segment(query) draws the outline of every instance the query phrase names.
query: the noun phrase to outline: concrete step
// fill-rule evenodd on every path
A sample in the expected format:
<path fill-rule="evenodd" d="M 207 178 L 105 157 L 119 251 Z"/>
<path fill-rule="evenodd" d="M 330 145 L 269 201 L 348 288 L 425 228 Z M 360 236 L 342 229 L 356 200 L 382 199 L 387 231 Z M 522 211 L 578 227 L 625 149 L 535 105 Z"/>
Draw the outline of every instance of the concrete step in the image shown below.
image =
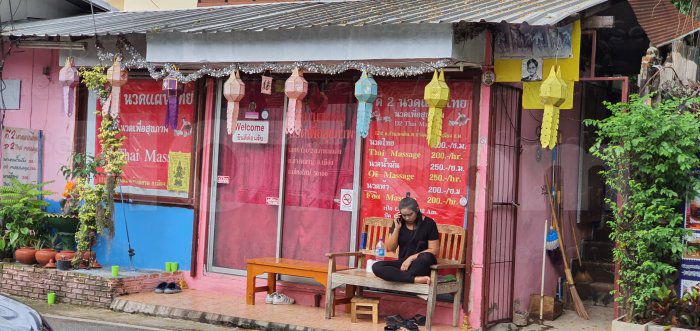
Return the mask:
<path fill-rule="evenodd" d="M 594 302 L 594 305 L 600 306 L 611 307 L 613 303 L 613 297 L 610 292 L 614 289 L 614 283 L 593 282 L 588 283 L 577 283 L 576 286 L 577 291 L 581 299 L 585 301 L 590 301 Z"/>

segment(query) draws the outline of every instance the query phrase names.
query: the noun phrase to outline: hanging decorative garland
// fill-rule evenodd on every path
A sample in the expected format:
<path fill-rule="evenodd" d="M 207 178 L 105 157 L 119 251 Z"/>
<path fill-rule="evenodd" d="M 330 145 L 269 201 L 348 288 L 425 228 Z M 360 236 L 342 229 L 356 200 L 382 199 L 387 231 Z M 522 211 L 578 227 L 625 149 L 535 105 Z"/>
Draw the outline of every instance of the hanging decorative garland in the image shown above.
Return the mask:
<path fill-rule="evenodd" d="M 360 79 L 355 83 L 355 96 L 358 100 L 357 131 L 362 138 L 366 138 L 368 135 L 371 117 L 373 109 L 373 102 L 376 100 L 378 92 L 378 86 L 375 80 L 364 70 Z"/>
<path fill-rule="evenodd" d="M 73 57 L 67 57 L 64 67 L 59 71 L 59 81 L 63 88 L 64 110 L 65 116 L 69 117 L 73 114 L 77 97 L 77 87 L 79 83 L 79 72 L 75 66 Z"/>
<path fill-rule="evenodd" d="M 435 69 L 433 78 L 429 84 L 425 87 L 424 97 L 429 107 L 428 118 L 427 139 L 428 145 L 432 148 L 437 147 L 441 140 L 443 115 L 443 108 L 446 107 L 450 96 L 450 91 L 445 81 L 444 74 L 444 70 L 439 73 Z"/>
<path fill-rule="evenodd" d="M 288 101 L 287 116 L 287 133 L 299 135 L 302 127 L 302 116 L 303 100 L 306 96 L 308 92 L 308 82 L 302 77 L 303 73 L 300 68 L 296 68 L 285 83 L 285 93 L 289 99 Z"/>
<path fill-rule="evenodd" d="M 235 132 L 240 108 L 239 103 L 245 95 L 245 83 L 241 80 L 239 71 L 233 71 L 223 86 L 223 94 L 227 101 L 227 131 L 229 135 Z"/>
<path fill-rule="evenodd" d="M 453 60 L 443 59 L 418 65 L 402 67 L 384 67 L 363 62 L 345 61 L 339 64 L 324 64 L 305 62 L 298 62 L 283 64 L 271 62 L 256 64 L 235 63 L 222 68 L 216 68 L 205 65 L 191 73 L 184 74 L 177 70 L 174 64 L 167 63 L 162 65 L 160 70 L 155 64 L 147 62 L 143 56 L 124 38 L 120 38 L 118 43 L 120 48 L 131 57 L 123 62 L 124 66 L 131 69 L 146 69 L 152 78 L 158 80 L 168 76 L 172 76 L 182 83 L 192 82 L 205 76 L 210 76 L 218 78 L 228 76 L 236 70 L 249 74 L 260 74 L 267 71 L 278 73 L 289 73 L 298 68 L 308 73 L 317 73 L 333 75 L 350 70 L 357 70 L 366 72 L 374 76 L 384 76 L 399 77 L 416 76 L 449 66 Z M 118 54 L 106 52 L 98 41 L 96 45 L 98 60 L 103 61 L 112 61 Z"/>

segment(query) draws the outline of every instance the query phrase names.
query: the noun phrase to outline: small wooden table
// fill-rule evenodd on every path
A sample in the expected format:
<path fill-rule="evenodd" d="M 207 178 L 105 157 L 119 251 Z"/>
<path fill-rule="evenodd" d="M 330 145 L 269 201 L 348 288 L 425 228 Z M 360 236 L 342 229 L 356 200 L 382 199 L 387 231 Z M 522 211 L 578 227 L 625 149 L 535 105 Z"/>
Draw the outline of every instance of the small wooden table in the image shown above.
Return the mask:
<path fill-rule="evenodd" d="M 264 291 L 268 293 L 276 292 L 276 276 L 279 274 L 311 278 L 322 284 L 324 288 L 327 287 L 328 277 L 328 264 L 315 262 L 283 258 L 265 257 L 266 258 L 247 259 L 247 274 L 246 303 L 250 305 L 255 305 L 255 293 Z M 267 285 L 256 287 L 255 284 L 256 276 L 267 272 Z M 349 304 L 350 299 L 335 299 L 333 307 L 338 304 Z M 346 293 L 352 293 L 354 294 L 356 287 L 349 284 L 346 288 Z M 336 270 L 345 270 L 350 268 L 347 266 L 336 266 Z M 347 305 L 346 311 L 350 309 Z"/>

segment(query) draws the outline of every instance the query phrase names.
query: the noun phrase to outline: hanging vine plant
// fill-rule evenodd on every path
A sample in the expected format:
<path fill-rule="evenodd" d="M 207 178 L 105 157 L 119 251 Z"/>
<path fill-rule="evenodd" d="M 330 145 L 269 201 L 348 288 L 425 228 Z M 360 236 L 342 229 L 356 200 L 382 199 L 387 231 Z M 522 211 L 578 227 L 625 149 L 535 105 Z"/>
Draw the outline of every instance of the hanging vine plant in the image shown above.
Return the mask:
<path fill-rule="evenodd" d="M 78 193 L 82 200 L 78 215 L 80 224 L 75 236 L 78 252 L 72 262 L 76 266 L 81 264 L 85 252 L 90 252 L 98 237 L 104 235 L 110 240 L 114 235 L 114 198 L 119 179 L 122 173 L 122 169 L 126 163 L 125 154 L 121 151 L 125 138 L 121 133 L 116 120 L 108 113 L 97 111 L 96 115 L 102 118 L 98 133 L 98 138 L 102 152 L 97 156 L 103 164 L 103 172 L 105 177 L 104 184 L 91 184 L 89 179 L 82 179 L 77 181 Z M 88 89 L 97 95 L 103 105 L 106 97 L 111 93 L 104 67 L 97 66 L 90 68 L 84 68 L 79 71 L 82 81 Z M 89 267 L 93 262 L 93 255 L 89 253 L 85 266 Z"/>

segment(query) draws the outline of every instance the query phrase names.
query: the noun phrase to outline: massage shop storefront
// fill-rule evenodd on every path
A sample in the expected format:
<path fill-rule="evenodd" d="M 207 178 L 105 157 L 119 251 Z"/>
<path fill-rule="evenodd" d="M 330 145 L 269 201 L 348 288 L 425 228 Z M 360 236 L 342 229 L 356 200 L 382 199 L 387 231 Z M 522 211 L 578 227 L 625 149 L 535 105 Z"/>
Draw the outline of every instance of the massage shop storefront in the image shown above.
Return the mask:
<path fill-rule="evenodd" d="M 252 76 L 245 80 L 246 94 L 240 102 L 240 111 L 236 131 L 228 135 L 226 125 L 226 104 L 219 81 L 216 131 L 214 135 L 213 178 L 207 264 L 211 271 L 243 275 L 247 259 L 274 256 L 311 261 L 326 262 L 326 252 L 356 251 L 361 220 L 367 217 L 392 217 L 397 211 L 398 202 L 408 192 L 419 201 L 422 210 L 440 224 L 466 225 L 465 217 L 474 90 L 473 81 L 460 72 L 460 78 L 446 77 L 451 95 L 444 112 L 442 140 L 436 148 L 430 148 L 426 140 L 428 107 L 424 99 L 424 89 L 433 75 L 424 75 L 408 79 L 377 79 L 378 96 L 374 104 L 369 133 L 366 139 L 359 138 L 356 128 L 358 104 L 354 94 L 355 81 L 360 77 L 359 72 L 352 72 L 358 77 L 308 76 L 308 95 L 303 101 L 301 131 L 289 133 L 287 129 L 283 79 L 275 79 L 269 94 L 261 93 L 261 76 Z"/>

